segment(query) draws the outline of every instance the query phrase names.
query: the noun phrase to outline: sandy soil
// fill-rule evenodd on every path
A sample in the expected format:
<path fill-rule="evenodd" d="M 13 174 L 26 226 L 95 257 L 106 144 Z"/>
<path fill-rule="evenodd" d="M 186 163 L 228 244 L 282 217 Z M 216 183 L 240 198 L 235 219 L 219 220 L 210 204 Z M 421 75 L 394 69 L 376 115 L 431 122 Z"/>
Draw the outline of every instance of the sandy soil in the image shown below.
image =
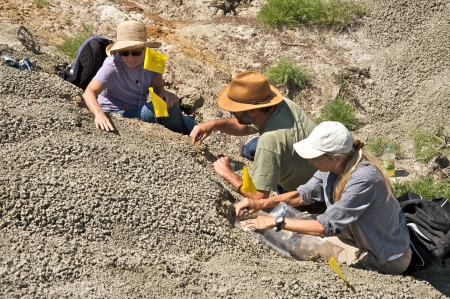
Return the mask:
<path fill-rule="evenodd" d="M 312 117 L 339 92 L 337 76 L 344 73 L 348 76 L 362 126 L 353 134 L 365 141 L 376 135 L 390 136 L 399 140 L 405 150 L 397 164 L 410 176 L 426 173 L 428 169 L 414 160 L 406 132 L 414 127 L 433 128 L 442 120 L 448 130 L 449 92 L 450 5 L 444 1 L 392 1 L 388 3 L 366 1 L 369 9 L 361 24 L 341 33 L 317 28 L 303 28 L 279 31 L 263 28 L 253 20 L 262 2 L 258 0 L 238 6 L 238 16 L 216 14 L 207 1 L 51 1 L 49 6 L 38 8 L 31 1 L 7 0 L 0 3 L 0 54 L 20 60 L 25 56 L 37 61 L 38 70 L 32 73 L 0 65 L 0 298 L 370 298 L 449 298 L 449 268 L 436 267 L 408 276 L 390 276 L 367 270 L 342 267 L 343 274 L 354 284 L 354 289 L 346 287 L 326 263 L 294 260 L 282 256 L 245 232 L 233 227 L 233 204 L 241 198 L 212 170 L 211 162 L 223 154 L 251 166 L 250 162 L 238 156 L 237 145 L 242 139 L 215 134 L 202 146 L 192 146 L 188 139 L 158 126 L 114 118 L 117 134 L 102 133 L 95 129 L 92 116 L 82 103 L 79 89 L 60 79 L 56 74 L 59 64 L 68 59 L 57 55 L 55 47 L 64 37 L 80 31 L 83 23 L 92 24 L 98 33 L 114 39 L 114 31 L 117 23 L 127 18 L 141 20 L 153 26 L 152 36 L 163 43 L 161 51 L 169 56 L 165 78 L 168 87 L 179 95 L 184 111 L 200 121 L 228 115 L 216 106 L 215 97 L 234 75 L 245 69 L 263 70 L 281 56 L 291 57 L 312 71 L 312 84 L 303 91 L 281 89 L 300 104 Z M 17 39 L 16 32 L 22 24 L 32 32 L 39 50 L 27 48 Z"/>

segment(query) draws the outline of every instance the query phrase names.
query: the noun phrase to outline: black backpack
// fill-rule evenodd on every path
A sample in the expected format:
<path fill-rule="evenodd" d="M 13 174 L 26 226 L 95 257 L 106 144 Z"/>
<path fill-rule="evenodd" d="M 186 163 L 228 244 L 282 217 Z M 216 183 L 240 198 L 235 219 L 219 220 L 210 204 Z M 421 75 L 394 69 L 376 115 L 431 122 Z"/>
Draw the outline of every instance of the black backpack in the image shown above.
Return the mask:
<path fill-rule="evenodd" d="M 412 192 L 408 192 L 397 198 L 405 215 L 411 239 L 411 248 L 413 252 L 411 261 L 406 273 L 410 273 L 427 268 L 439 262 L 445 267 L 446 263 L 446 259 L 450 258 L 450 203 L 448 199 L 444 198 L 429 200 L 423 198 L 419 195 Z"/>
<path fill-rule="evenodd" d="M 113 42 L 113 41 L 101 36 L 91 36 L 83 42 L 83 43 L 78 49 L 78 53 L 76 58 L 72 64 L 68 76 L 67 74 L 66 80 L 79 87 L 84 90 L 90 82 L 102 65 L 107 56 L 106 51 L 106 47 Z"/>

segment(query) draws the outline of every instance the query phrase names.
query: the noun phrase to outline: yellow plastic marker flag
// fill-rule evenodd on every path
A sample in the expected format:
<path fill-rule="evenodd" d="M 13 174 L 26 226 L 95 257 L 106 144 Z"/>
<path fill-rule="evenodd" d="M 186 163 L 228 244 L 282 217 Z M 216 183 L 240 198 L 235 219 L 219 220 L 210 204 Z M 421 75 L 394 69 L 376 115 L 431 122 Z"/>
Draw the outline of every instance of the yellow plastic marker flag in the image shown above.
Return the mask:
<path fill-rule="evenodd" d="M 243 182 L 241 190 L 245 192 L 257 193 L 257 190 L 254 184 L 251 179 L 246 166 L 243 166 Z"/>
<path fill-rule="evenodd" d="M 348 286 L 352 287 L 352 284 L 347 280 L 346 280 L 341 271 L 337 262 L 334 257 L 331 257 L 329 261 L 329 264 L 330 266 L 337 274 Z"/>
<path fill-rule="evenodd" d="M 144 69 L 159 73 L 164 73 L 165 67 L 165 63 L 167 56 L 156 51 L 150 48 L 146 48 L 146 53 L 144 61 Z"/>
<path fill-rule="evenodd" d="M 167 117 L 169 116 L 166 102 L 160 98 L 157 94 L 155 94 L 152 87 L 150 87 L 149 90 L 150 97 L 154 108 L 155 115 L 157 118 L 160 117 Z"/>

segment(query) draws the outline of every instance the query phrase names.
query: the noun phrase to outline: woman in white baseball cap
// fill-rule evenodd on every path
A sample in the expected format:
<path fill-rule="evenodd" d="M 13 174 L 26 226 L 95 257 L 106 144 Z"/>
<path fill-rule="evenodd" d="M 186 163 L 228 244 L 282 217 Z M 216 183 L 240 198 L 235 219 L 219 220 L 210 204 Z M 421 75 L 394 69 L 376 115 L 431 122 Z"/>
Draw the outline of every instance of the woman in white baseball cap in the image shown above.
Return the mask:
<path fill-rule="evenodd" d="M 240 223 L 250 229 L 262 230 L 275 228 L 287 230 L 299 233 L 326 237 L 326 244 L 331 246 L 330 256 L 323 256 L 328 258 L 334 255 L 338 261 L 352 265 L 356 264 L 375 268 L 389 274 L 401 274 L 408 268 L 411 258 L 410 239 L 405 217 L 395 196 L 388 176 L 377 159 L 363 149 L 364 144 L 358 140 L 354 141 L 351 135 L 344 125 L 338 122 L 327 121 L 318 125 L 307 138 L 295 144 L 294 148 L 297 153 L 315 166 L 318 170 L 310 180 L 295 191 L 263 200 L 245 199 L 236 206 L 236 214 L 245 217 L 262 209 L 272 208 L 283 202 L 291 206 L 307 205 L 319 201 L 324 201 L 327 207 L 326 211 L 314 220 L 301 220 L 270 216 L 260 216 L 252 220 L 245 220 Z"/>

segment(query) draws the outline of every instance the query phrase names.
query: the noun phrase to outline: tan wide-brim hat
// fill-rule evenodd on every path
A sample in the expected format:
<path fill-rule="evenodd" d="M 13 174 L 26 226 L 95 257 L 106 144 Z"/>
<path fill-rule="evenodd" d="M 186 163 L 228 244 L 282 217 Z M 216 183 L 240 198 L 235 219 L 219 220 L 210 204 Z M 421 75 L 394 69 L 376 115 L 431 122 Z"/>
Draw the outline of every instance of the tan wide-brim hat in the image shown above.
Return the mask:
<path fill-rule="evenodd" d="M 283 100 L 283 97 L 279 91 L 274 86 L 270 85 L 267 79 L 261 74 L 255 71 L 246 71 L 237 75 L 231 80 L 230 84 L 223 89 L 218 96 L 217 103 L 223 109 L 232 112 L 237 112 L 260 108 L 273 106 L 279 103 Z"/>
<path fill-rule="evenodd" d="M 109 56 L 113 54 L 118 51 L 125 50 L 139 49 L 147 47 L 152 48 L 159 48 L 162 44 L 158 42 L 151 42 L 147 40 L 147 31 L 146 27 L 143 23 L 136 21 L 124 21 L 118 25 L 117 30 L 117 35 L 116 42 L 107 46 L 106 50 L 106 54 Z"/>

